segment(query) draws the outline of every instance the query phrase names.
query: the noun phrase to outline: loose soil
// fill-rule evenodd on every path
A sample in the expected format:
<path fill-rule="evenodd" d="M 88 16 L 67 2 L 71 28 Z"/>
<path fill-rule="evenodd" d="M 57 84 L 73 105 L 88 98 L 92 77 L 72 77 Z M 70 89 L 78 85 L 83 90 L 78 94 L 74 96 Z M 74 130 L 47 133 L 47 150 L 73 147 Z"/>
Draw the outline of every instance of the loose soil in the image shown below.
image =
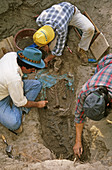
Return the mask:
<path fill-rule="evenodd" d="M 2 135 L 6 137 L 8 144 L 12 145 L 13 149 L 12 153 L 14 157 L 13 159 L 9 158 L 5 151 L 6 146 L 3 142 L 1 136 L 0 139 L 0 169 L 37 169 L 41 170 L 41 168 L 50 170 L 52 160 L 64 160 L 71 160 L 71 165 L 72 167 L 74 156 L 72 147 L 73 148 L 75 141 L 74 111 L 75 109 L 77 96 L 83 84 L 90 78 L 94 71 L 95 67 L 95 63 L 90 63 L 86 66 L 81 65 L 81 61 L 77 57 L 76 53 L 77 45 L 80 40 L 76 33 L 72 27 L 70 27 L 68 36 L 67 40 L 67 44 L 72 51 L 72 55 L 69 51 L 66 46 L 61 57 L 56 57 L 50 64 L 47 70 L 50 74 L 60 76 L 58 75 L 68 74 L 68 76 L 74 77 L 74 92 L 66 88 L 66 81 L 63 79 L 59 81 L 50 89 L 46 89 L 46 95 L 49 102 L 47 109 L 40 109 L 32 108 L 29 114 L 25 116 L 23 123 L 24 130 L 22 134 L 16 135 L 11 132 L 0 124 L 0 136 Z M 90 169 L 93 163 L 100 161 L 97 165 L 98 169 L 102 168 L 103 169 L 109 169 L 110 166 L 112 166 L 112 134 L 111 135 L 112 127 L 112 113 L 110 109 L 110 114 L 106 119 L 99 122 L 95 122 L 87 119 L 83 133 L 83 143 L 84 151 L 82 156 L 80 160 L 78 160 L 79 164 L 75 164 L 80 167 L 80 163 L 84 162 L 85 167 L 88 165 Z M 6 38 L 12 36 L 14 37 L 19 30 L 26 28 L 33 28 L 37 30 L 38 26 L 36 25 L 34 16 L 38 14 L 43 10 L 58 2 L 63 2 L 60 0 L 56 1 L 44 0 L 41 1 L 37 0 L 27 0 L 25 1 L 21 0 L 18 2 L 17 0 L 13 0 L 9 2 L 3 0 L 0 4 L 0 39 L 1 41 Z M 72 3 L 78 7 L 82 11 L 86 10 L 89 15 L 102 33 L 103 33 L 107 40 L 110 46 L 110 48 L 103 54 L 101 58 L 108 53 L 112 53 L 112 41 L 111 37 L 112 33 L 112 9 L 111 11 L 112 4 L 112 0 L 99 0 L 101 1 L 93 0 L 76 0 L 75 2 L 72 0 L 68 1 Z M 36 72 L 28 76 L 29 79 L 35 79 Z M 88 55 L 90 59 L 94 57 L 89 49 Z M 54 167 L 58 166 L 62 168 L 56 161 Z M 46 166 L 42 164 L 46 160 L 50 160 L 50 162 L 45 162 Z M 92 164 L 85 164 L 85 163 L 89 162 Z M 49 168 L 47 168 L 47 163 L 48 163 Z M 41 98 L 41 94 L 38 98 Z M 66 164 L 65 161 L 63 166 Z M 14 47 L 16 51 L 18 50 Z M 68 169 L 66 166 L 66 170 Z"/>

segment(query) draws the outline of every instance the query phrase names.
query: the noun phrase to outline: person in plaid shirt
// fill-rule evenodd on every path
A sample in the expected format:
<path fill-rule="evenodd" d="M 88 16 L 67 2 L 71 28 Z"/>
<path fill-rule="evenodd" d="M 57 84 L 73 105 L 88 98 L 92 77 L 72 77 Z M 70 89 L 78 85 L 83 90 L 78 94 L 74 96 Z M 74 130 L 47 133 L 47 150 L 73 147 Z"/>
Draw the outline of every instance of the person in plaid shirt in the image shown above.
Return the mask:
<path fill-rule="evenodd" d="M 88 49 L 92 38 L 94 34 L 94 27 L 92 23 L 90 22 L 88 18 L 81 14 L 81 13 L 77 7 L 68 2 L 61 2 L 63 3 L 56 4 L 45 10 L 37 17 L 36 22 L 39 27 L 42 27 L 38 30 L 37 30 L 33 37 L 35 44 L 36 44 L 41 47 L 45 46 L 44 47 L 44 50 L 48 52 L 50 49 L 51 53 L 44 61 L 46 64 L 46 68 L 48 63 L 48 62 L 54 58 L 56 56 L 61 56 L 64 48 L 68 31 L 68 25 L 74 26 L 82 30 L 83 34 L 80 42 L 78 46 L 77 53 L 80 58 L 85 63 L 89 62 L 87 57 L 86 52 Z M 48 43 L 49 47 L 47 45 Z M 48 27 L 43 27 L 46 26 Z M 53 32 L 54 30 L 54 34 Z"/>
<path fill-rule="evenodd" d="M 95 70 L 95 74 L 84 84 L 79 94 L 76 106 L 75 112 L 75 116 L 76 134 L 76 142 L 73 148 L 75 154 L 77 154 L 80 158 L 80 155 L 82 154 L 83 148 L 82 150 L 81 137 L 82 133 L 85 119 L 85 116 L 83 108 L 84 103 L 85 99 L 88 95 L 89 93 L 94 91 L 99 87 L 106 87 L 108 91 L 110 98 L 112 98 L 112 54 L 107 54 L 109 55 L 104 56 L 99 62 Z"/>

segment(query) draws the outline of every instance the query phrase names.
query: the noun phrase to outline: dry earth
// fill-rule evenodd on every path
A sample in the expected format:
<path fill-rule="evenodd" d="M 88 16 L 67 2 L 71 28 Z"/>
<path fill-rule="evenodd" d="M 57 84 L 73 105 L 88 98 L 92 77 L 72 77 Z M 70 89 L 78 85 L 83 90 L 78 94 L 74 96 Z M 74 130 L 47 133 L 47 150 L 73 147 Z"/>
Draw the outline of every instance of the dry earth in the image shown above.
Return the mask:
<path fill-rule="evenodd" d="M 54 86 L 50 89 L 47 89 L 46 93 L 49 103 L 47 109 L 31 109 L 30 113 L 26 115 L 25 119 L 23 123 L 24 130 L 22 134 L 18 135 L 14 134 L 0 124 L 0 136 L 4 135 L 6 138 L 8 143 L 13 146 L 13 153 L 14 158 L 12 159 L 8 157 L 5 151 L 5 145 L 0 137 L 0 170 L 26 169 L 51 170 L 55 169 L 59 170 L 78 169 L 82 170 L 84 169 L 89 170 L 89 169 L 93 170 L 97 169 L 110 170 L 112 169 L 112 133 L 111 135 L 112 127 L 112 112 L 106 119 L 99 122 L 95 122 L 87 120 L 84 130 L 83 137 L 84 152 L 80 160 L 79 160 L 74 164 L 73 160 L 74 158 L 72 147 L 73 147 L 75 139 L 74 116 L 74 112 L 76 99 L 79 91 L 84 82 L 89 78 L 94 70 L 95 65 L 90 63 L 88 66 L 82 66 L 80 60 L 77 58 L 76 53 L 77 46 L 79 39 L 73 28 L 70 28 L 67 43 L 73 52 L 71 55 L 66 46 L 62 56 L 54 60 L 51 64 L 51 67 L 47 71 L 58 76 L 64 74 L 68 73 L 74 77 L 74 93 L 68 89 L 66 89 L 65 80 L 61 80 Z M 14 36 L 20 30 L 24 28 L 32 28 L 36 29 L 38 28 L 33 17 L 38 14 L 43 10 L 58 2 L 62 2 L 61 0 L 55 1 L 57 0 L 32 0 L 10 0 L 8 1 L 4 0 L 0 2 L 0 40 L 8 37 L 12 35 Z M 68 0 L 72 3 L 78 7 L 82 11 L 86 10 L 89 15 L 102 33 L 103 33 L 107 40 L 110 46 L 110 49 L 103 56 L 107 53 L 112 53 L 112 41 L 111 37 L 112 33 L 112 0 L 74 0 Z M 35 78 L 35 74 L 28 77 L 30 78 Z M 89 50 L 89 57 L 93 58 L 91 53 Z M 56 68 L 59 68 L 58 73 Z M 57 98 L 59 103 L 57 104 Z"/>

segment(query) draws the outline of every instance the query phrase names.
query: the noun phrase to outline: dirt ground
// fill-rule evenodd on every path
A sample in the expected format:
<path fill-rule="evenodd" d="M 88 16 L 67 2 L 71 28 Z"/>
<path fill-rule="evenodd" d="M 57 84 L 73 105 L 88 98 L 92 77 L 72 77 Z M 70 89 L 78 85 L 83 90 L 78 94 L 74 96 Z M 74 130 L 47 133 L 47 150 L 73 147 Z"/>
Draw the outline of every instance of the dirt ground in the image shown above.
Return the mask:
<path fill-rule="evenodd" d="M 16 135 L 11 132 L 0 124 L 0 136 L 4 135 L 6 137 L 8 144 L 13 145 L 13 152 L 12 150 L 13 159 L 8 157 L 5 150 L 6 146 L 3 142 L 2 138 L 0 137 L 0 169 L 30 169 L 47 170 L 56 169 L 63 170 L 74 169 L 74 166 L 78 169 L 105 169 L 112 169 L 112 121 L 112 113 L 110 109 L 110 114 L 107 119 L 96 122 L 89 120 L 86 121 L 83 133 L 83 140 L 84 152 L 80 160 L 74 165 L 73 162 L 74 156 L 72 148 L 73 148 L 75 140 L 74 113 L 75 106 L 78 93 L 83 84 L 88 80 L 94 71 L 95 65 L 94 63 L 90 63 L 86 66 L 81 65 L 81 63 L 76 54 L 77 45 L 80 40 L 73 28 L 70 27 L 68 37 L 67 44 L 72 51 L 72 55 L 69 51 L 66 46 L 62 56 L 57 58 L 51 63 L 50 67 L 46 70 L 49 74 L 58 76 L 66 74 L 72 79 L 74 79 L 74 84 L 71 84 L 75 91 L 73 91 L 66 87 L 66 79 L 59 80 L 51 89 L 46 89 L 46 93 L 49 103 L 47 109 L 31 109 L 30 113 L 24 117 L 23 126 L 24 130 L 22 134 Z M 0 2 L 0 41 L 10 36 L 14 37 L 19 30 L 26 28 L 31 28 L 38 29 L 33 16 L 40 13 L 42 10 L 47 8 L 56 3 L 63 2 L 60 0 L 40 0 L 12 0 L 8 1 L 4 0 Z M 112 33 L 112 0 L 74 0 L 68 0 L 73 4 L 77 6 L 82 12 L 86 10 L 86 11 L 97 26 L 99 30 L 103 33 L 109 44 L 110 48 L 102 56 L 108 53 L 112 53 L 112 41 L 111 37 Z M 88 51 L 89 58 L 94 58 L 90 50 Z M 36 72 L 27 78 L 35 78 Z M 56 162 L 61 161 L 63 162 Z"/>

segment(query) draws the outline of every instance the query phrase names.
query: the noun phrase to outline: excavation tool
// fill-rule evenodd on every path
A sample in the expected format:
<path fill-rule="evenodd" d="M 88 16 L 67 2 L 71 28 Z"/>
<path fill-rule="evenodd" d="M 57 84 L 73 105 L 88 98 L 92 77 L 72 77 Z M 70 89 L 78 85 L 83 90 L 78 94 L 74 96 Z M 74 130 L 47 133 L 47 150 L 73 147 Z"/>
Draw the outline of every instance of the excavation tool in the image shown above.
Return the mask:
<path fill-rule="evenodd" d="M 12 152 L 13 148 L 13 146 L 12 145 L 8 145 L 8 144 L 5 137 L 2 135 L 3 142 L 6 144 L 6 149 L 5 150 L 8 156 L 8 157 L 13 158 Z"/>
<path fill-rule="evenodd" d="M 70 53 L 72 54 L 72 50 L 70 49 L 68 45 L 66 46 Z"/>

